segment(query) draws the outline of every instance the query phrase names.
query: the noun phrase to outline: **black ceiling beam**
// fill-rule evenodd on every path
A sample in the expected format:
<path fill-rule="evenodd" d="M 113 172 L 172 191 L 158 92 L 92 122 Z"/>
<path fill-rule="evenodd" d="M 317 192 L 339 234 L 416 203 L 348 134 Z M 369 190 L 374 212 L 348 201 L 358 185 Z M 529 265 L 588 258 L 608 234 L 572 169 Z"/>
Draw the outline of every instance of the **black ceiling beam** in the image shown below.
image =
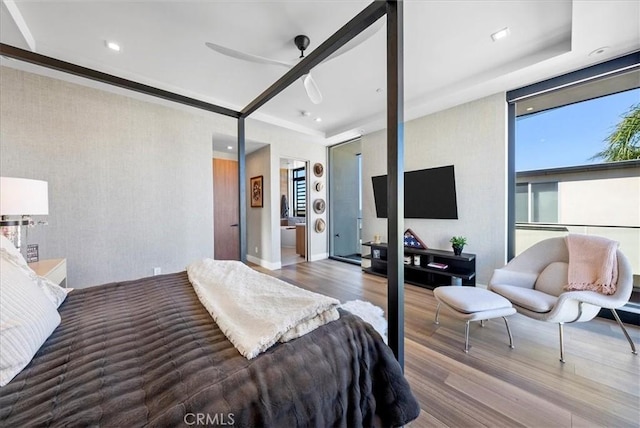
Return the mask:
<path fill-rule="evenodd" d="M 386 1 L 376 0 L 362 11 L 291 69 L 282 77 L 256 98 L 241 111 L 241 117 L 247 117 L 303 76 L 307 74 L 315 67 L 379 19 L 386 14 Z"/>
<path fill-rule="evenodd" d="M 156 97 L 189 106 L 235 118 L 240 117 L 240 113 L 230 109 L 206 102 L 167 91 L 102 72 L 84 67 L 2 43 L 0 43 L 0 55 L 11 58 L 82 77 Z"/>

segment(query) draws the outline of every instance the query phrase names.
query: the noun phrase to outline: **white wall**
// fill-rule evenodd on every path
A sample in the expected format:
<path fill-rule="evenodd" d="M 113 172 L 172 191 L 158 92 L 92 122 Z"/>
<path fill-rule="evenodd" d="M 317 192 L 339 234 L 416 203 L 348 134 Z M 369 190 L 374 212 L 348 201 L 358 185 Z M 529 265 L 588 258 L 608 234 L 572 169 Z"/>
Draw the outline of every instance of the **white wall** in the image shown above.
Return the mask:
<path fill-rule="evenodd" d="M 485 98 L 407 122 L 405 126 L 405 171 L 451 165 L 455 166 L 458 212 L 459 220 L 406 219 L 404 229 L 411 228 L 430 248 L 451 250 L 449 240 L 453 235 L 464 235 L 469 239 L 464 251 L 476 254 L 477 283 L 486 284 L 495 268 L 504 265 L 506 258 L 507 167 L 506 162 L 507 142 L 506 104 L 504 93 L 499 93 Z M 363 190 L 363 241 L 370 241 L 375 234 L 380 234 L 385 242 L 387 235 L 387 220 L 376 218 L 371 177 L 386 174 L 386 132 L 362 136 Z M 428 188 L 424 194 L 409 197 L 428 197 Z"/>
<path fill-rule="evenodd" d="M 192 261 L 213 254 L 211 139 L 213 131 L 235 132 L 235 120 L 211 113 L 195 114 L 4 67 L 0 71 L 0 175 L 40 179 L 49 181 L 49 225 L 31 229 L 29 242 L 40 244 L 40 258 L 66 257 L 69 287 L 82 287 L 152 275 L 154 267 L 160 267 L 163 273 L 182 270 Z"/>
<path fill-rule="evenodd" d="M 213 187 L 211 170 L 212 136 L 221 134 L 236 137 L 238 123 L 235 119 L 179 105 L 169 107 L 9 68 L 1 67 L 0 72 L 0 175 L 48 180 L 49 184 L 50 208 L 49 225 L 31 230 L 29 243 L 39 243 L 41 258 L 67 257 L 68 284 L 76 288 L 152 275 L 154 267 L 160 267 L 163 273 L 182 270 L 194 259 L 213 256 Z M 318 138 L 250 119 L 245 122 L 247 139 L 270 144 L 268 159 L 246 176 L 263 175 L 265 180 L 265 209 L 250 209 L 248 200 L 248 215 L 254 223 L 248 231 L 250 254 L 259 245 L 259 262 L 263 260 L 268 267 L 280 267 L 279 198 L 270 198 L 277 194 L 277 170 L 280 156 L 326 164 L 326 149 Z M 311 260 L 327 257 L 326 235 L 311 232 L 310 255 Z"/>
<path fill-rule="evenodd" d="M 271 184 L 272 178 L 269 172 L 270 165 L 271 147 L 267 146 L 248 155 L 246 159 L 246 171 L 247 181 L 246 185 L 247 193 L 247 242 L 248 260 L 274 270 L 271 254 L 272 248 L 270 234 L 271 219 L 272 215 L 269 202 L 272 194 Z M 263 175 L 263 207 L 251 207 L 250 194 L 250 178 Z"/>

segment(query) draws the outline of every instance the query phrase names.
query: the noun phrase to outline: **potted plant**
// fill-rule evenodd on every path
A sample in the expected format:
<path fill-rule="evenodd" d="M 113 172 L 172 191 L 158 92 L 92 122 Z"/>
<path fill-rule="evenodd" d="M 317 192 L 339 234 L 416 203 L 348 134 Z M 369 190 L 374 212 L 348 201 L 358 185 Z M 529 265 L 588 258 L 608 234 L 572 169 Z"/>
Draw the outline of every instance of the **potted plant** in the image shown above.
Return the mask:
<path fill-rule="evenodd" d="M 450 240 L 455 255 L 459 255 L 461 254 L 463 249 L 467 242 L 467 241 L 466 237 L 460 236 L 455 236 L 450 239 Z"/>

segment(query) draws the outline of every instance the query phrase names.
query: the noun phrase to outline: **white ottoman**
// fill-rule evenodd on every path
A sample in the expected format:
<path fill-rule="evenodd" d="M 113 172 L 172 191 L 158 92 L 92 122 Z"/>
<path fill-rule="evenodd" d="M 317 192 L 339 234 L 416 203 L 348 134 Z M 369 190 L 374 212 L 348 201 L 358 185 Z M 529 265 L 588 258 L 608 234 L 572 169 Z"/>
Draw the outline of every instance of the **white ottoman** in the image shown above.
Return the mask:
<path fill-rule="evenodd" d="M 455 317 L 465 320 L 465 347 L 463 351 L 468 352 L 469 336 L 469 321 L 482 321 L 494 318 L 501 317 L 504 319 L 510 342 L 510 348 L 514 348 L 512 337 L 506 317 L 515 313 L 516 309 L 512 305 L 507 299 L 486 289 L 480 288 L 461 286 L 441 286 L 434 289 L 434 295 L 438 303 L 436 314 L 435 323 L 439 325 L 439 313 L 441 305 L 449 309 Z"/>

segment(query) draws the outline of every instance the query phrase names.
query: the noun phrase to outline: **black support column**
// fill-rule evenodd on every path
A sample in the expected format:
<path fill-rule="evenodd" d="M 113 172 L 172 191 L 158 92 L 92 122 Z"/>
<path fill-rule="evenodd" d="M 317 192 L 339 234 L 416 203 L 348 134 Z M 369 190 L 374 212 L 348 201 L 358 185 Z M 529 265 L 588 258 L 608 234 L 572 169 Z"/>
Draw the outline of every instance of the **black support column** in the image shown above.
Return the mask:
<path fill-rule="evenodd" d="M 403 237 L 404 231 L 404 148 L 403 73 L 403 1 L 387 1 L 387 142 L 388 202 L 388 297 L 389 345 L 400 365 L 404 368 L 404 266 L 403 262 L 404 250 Z"/>
<path fill-rule="evenodd" d="M 246 192 L 246 166 L 245 133 L 245 120 L 243 116 L 238 119 L 238 128 L 237 132 L 238 144 L 238 154 L 239 206 L 239 260 L 246 264 L 247 258 L 247 215 Z"/>
<path fill-rule="evenodd" d="M 507 244 L 506 259 L 508 261 L 515 257 L 515 229 L 516 225 L 515 214 L 515 151 L 515 131 L 516 107 L 516 103 L 508 103 L 507 108 L 507 146 L 507 193 L 508 197 L 507 212 Z"/>

